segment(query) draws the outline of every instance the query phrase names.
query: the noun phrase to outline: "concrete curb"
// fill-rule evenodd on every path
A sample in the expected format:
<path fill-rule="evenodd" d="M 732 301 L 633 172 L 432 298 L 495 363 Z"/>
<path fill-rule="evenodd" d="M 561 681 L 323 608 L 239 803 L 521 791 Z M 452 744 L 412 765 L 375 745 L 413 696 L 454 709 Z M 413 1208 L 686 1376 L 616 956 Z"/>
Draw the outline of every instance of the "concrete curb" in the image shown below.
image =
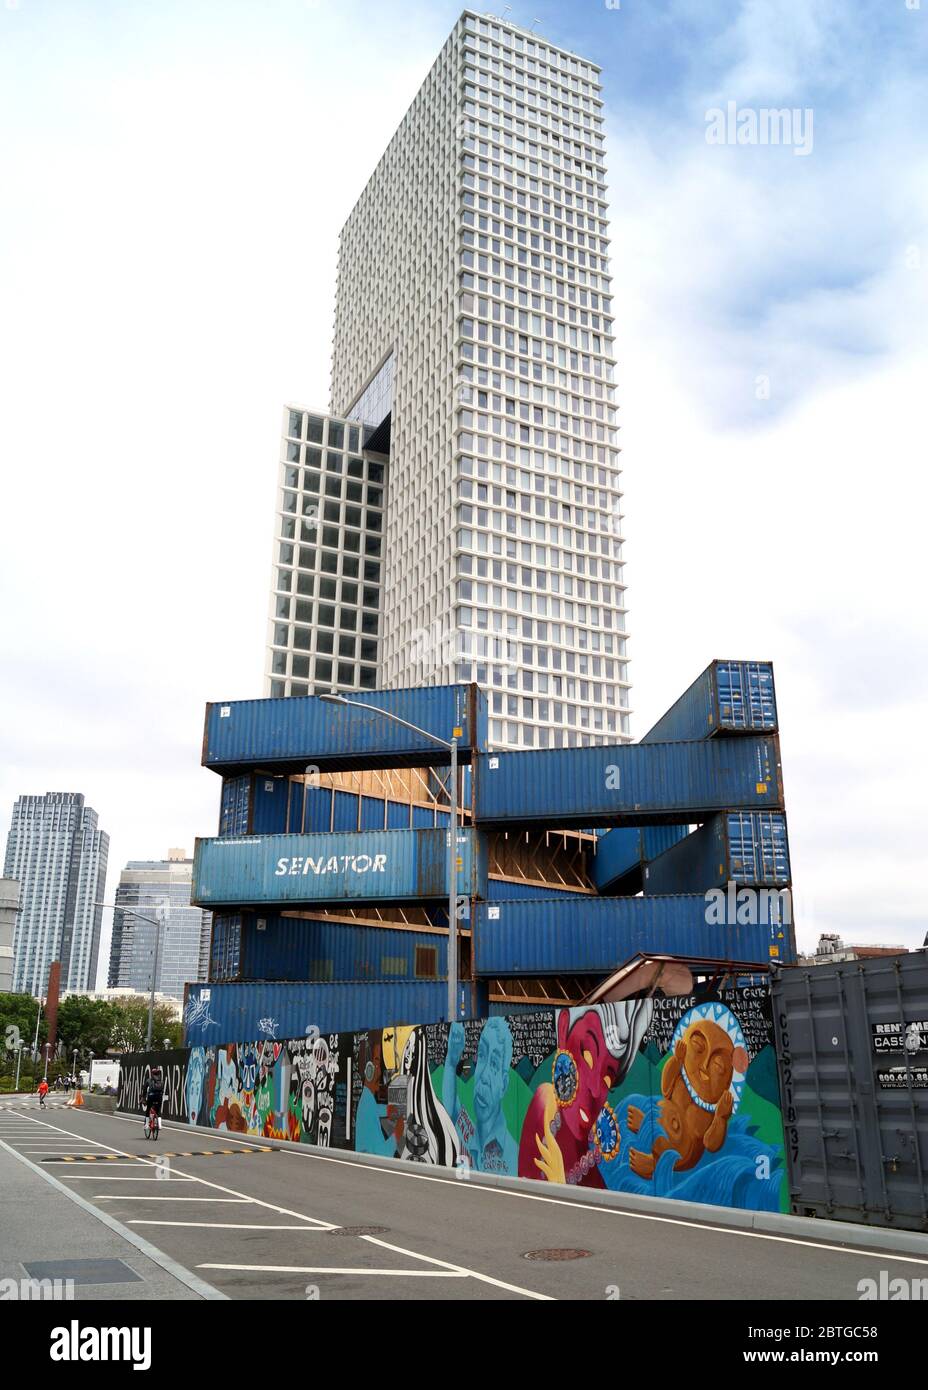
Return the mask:
<path fill-rule="evenodd" d="M 553 1187 L 527 1178 L 481 1174 L 469 1169 L 466 1181 L 473 1185 L 508 1190 L 542 1201 L 575 1203 L 608 1208 L 636 1216 L 651 1217 L 693 1225 L 704 1225 L 864 1250 L 916 1255 L 928 1261 L 928 1234 L 771 1212 L 757 1212 L 667 1198 L 562 1186 Z M 164 1127 L 213 1136 L 222 1135 L 223 1140 L 274 1148 L 327 1160 L 408 1173 L 414 1166 L 416 1178 L 455 1183 L 461 1181 L 451 1169 L 424 1170 L 429 1165 L 412 1165 L 407 1161 L 351 1151 L 249 1135 L 168 1120 Z M 117 1117 L 134 1113 L 117 1111 Z"/>

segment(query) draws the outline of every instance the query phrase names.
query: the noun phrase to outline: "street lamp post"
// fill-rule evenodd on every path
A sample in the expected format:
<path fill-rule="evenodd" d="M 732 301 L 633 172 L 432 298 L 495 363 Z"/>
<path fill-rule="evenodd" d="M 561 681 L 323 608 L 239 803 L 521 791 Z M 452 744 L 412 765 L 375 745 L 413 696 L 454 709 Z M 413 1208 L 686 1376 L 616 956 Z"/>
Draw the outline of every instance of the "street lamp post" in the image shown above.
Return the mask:
<path fill-rule="evenodd" d="M 148 917 L 133 910 L 118 905 L 99 902 L 95 906 L 105 907 L 149 923 L 156 928 L 153 966 L 151 980 L 146 1038 L 146 1050 L 150 1050 L 152 1042 L 156 985 L 159 962 L 161 935 L 164 924 L 164 913 L 162 907 L 162 916 L 158 920 Z"/>
<path fill-rule="evenodd" d="M 449 741 L 421 728 L 393 713 L 338 694 L 322 694 L 319 698 L 324 701 L 355 707 L 391 720 L 450 751 L 450 821 L 448 867 L 448 938 L 447 942 L 448 1012 L 449 1024 L 458 1018 L 458 954 L 457 931 L 457 827 L 458 813 L 457 790 L 457 731 Z"/>

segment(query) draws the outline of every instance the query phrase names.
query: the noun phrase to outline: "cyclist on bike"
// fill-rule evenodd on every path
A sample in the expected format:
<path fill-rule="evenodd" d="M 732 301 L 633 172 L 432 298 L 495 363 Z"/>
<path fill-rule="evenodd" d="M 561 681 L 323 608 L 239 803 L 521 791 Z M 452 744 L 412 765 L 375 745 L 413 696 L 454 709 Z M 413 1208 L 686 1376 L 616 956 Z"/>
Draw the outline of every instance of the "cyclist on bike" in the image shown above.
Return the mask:
<path fill-rule="evenodd" d="M 146 1116 L 153 1111 L 160 1126 L 160 1112 L 163 1099 L 163 1080 L 160 1068 L 154 1068 L 151 1073 L 146 1088 L 143 1112 Z"/>

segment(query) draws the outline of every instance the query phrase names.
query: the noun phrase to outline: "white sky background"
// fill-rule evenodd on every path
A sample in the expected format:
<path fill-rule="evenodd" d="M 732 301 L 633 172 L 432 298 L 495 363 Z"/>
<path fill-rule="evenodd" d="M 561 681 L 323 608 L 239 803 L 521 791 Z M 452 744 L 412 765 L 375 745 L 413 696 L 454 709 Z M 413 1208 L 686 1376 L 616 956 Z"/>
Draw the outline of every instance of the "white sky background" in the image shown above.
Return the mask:
<path fill-rule="evenodd" d="M 457 5 L 160 2 L 0 1 L 0 552 L 2 687 L 0 710 L 0 835 L 17 794 L 82 790 L 111 836 L 109 898 L 124 864 L 216 832 L 219 780 L 199 767 L 204 702 L 261 695 L 280 415 L 284 401 L 326 405 L 338 230 L 459 12 Z M 827 50 L 834 65 L 831 6 L 813 4 L 798 27 L 745 3 L 739 23 L 703 36 L 714 61 L 704 90 L 625 105 L 611 57 L 635 31 L 625 7 L 544 5 L 541 32 L 603 61 L 609 110 L 608 147 L 627 515 L 635 732 L 641 734 L 714 656 L 773 658 L 776 666 L 800 943 L 835 929 L 851 940 L 920 943 L 928 925 L 918 886 L 924 870 L 925 595 L 922 518 L 928 255 L 925 158 L 910 79 L 863 83 L 836 101 L 834 75 L 816 112 L 814 153 L 706 146 L 703 110 L 726 102 L 808 106 L 802 86 Z M 928 17 L 899 6 L 921 42 Z M 770 377 L 770 400 L 755 399 L 757 376 Z"/>

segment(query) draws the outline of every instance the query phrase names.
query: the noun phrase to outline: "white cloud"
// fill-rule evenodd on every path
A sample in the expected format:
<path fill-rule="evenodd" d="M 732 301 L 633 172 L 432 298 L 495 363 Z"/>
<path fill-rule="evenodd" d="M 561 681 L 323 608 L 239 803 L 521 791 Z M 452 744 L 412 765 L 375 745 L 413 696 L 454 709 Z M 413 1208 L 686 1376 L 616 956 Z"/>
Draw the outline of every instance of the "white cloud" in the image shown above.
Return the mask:
<path fill-rule="evenodd" d="M 911 151 L 903 98 L 875 91 L 851 117 L 845 108 L 817 128 L 814 156 L 797 161 L 786 150 L 717 148 L 686 137 L 693 120 L 665 112 L 625 137 L 620 119 L 613 123 L 610 160 L 617 215 L 614 252 L 636 728 L 642 733 L 712 656 L 772 657 L 776 665 L 800 942 L 812 944 L 820 930 L 840 931 L 847 939 L 921 943 L 928 925 L 917 888 L 924 854 L 918 831 L 924 787 L 918 734 L 925 721 L 928 671 L 922 573 L 923 436 L 921 400 L 927 360 L 928 258 L 907 250 L 928 245 L 923 154 Z M 762 83 L 733 44 L 731 71 L 718 77 L 721 90 L 732 94 Z M 762 26 L 752 53 L 780 62 Z"/>

